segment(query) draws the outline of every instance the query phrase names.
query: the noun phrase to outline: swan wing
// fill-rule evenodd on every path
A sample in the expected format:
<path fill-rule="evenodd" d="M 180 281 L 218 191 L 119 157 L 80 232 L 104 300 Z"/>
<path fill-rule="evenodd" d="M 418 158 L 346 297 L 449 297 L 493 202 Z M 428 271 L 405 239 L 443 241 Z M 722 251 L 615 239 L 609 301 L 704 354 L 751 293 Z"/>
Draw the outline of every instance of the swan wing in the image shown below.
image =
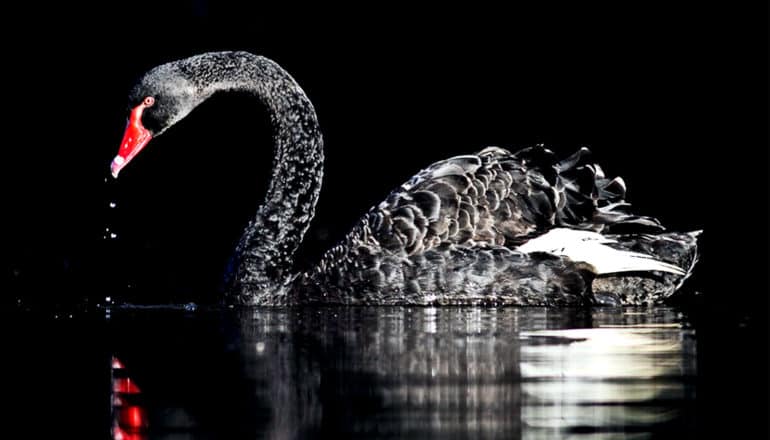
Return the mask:
<path fill-rule="evenodd" d="M 373 236 L 386 251 L 414 255 L 444 244 L 472 246 L 479 244 L 513 247 L 556 226 L 565 226 L 599 232 L 618 224 L 630 224 L 662 230 L 656 219 L 631 215 L 625 200 L 625 184 L 621 178 L 607 179 L 599 166 L 589 162 L 590 152 L 584 148 L 560 162 L 551 151 L 539 145 L 513 153 L 499 147 L 489 147 L 474 155 L 459 156 L 434 163 L 397 188 L 381 203 L 370 210 L 365 219 Z"/>

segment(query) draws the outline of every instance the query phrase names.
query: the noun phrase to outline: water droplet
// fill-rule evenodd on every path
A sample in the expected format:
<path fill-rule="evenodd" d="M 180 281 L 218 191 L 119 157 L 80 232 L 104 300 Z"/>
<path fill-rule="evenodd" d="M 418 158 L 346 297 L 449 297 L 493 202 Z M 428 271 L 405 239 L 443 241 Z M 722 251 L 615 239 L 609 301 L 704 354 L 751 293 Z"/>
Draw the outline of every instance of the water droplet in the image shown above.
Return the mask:
<path fill-rule="evenodd" d="M 109 202 L 109 207 L 112 208 L 116 208 L 117 204 L 114 202 Z"/>
<path fill-rule="evenodd" d="M 109 227 L 105 227 L 105 231 L 108 232 L 110 231 L 110 228 Z"/>

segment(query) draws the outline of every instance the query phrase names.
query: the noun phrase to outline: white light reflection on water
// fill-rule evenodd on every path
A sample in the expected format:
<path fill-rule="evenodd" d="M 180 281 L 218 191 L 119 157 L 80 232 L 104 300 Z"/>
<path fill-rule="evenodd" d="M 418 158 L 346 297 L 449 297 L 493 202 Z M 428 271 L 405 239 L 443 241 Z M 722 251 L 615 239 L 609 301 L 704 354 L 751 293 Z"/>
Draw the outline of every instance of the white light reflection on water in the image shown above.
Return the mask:
<path fill-rule="evenodd" d="M 634 434 L 634 438 L 647 438 L 645 427 L 663 424 L 679 416 L 679 409 L 670 402 L 693 400 L 695 391 L 685 380 L 696 375 L 694 330 L 684 329 L 679 323 L 635 324 L 626 325 L 601 325 L 597 328 L 528 331 L 522 332 L 523 343 L 521 352 L 522 400 L 522 422 L 527 428 L 525 438 L 561 438 L 565 433 L 591 433 L 591 438 L 623 438 L 627 434 Z"/>

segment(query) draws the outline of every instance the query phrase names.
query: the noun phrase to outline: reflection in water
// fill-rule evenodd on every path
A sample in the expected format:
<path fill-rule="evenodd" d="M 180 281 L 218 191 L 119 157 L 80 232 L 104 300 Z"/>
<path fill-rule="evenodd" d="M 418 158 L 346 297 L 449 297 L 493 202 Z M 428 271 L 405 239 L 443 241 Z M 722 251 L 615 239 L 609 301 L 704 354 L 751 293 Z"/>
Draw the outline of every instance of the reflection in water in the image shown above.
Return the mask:
<path fill-rule="evenodd" d="M 614 438 L 621 436 L 647 437 L 652 434 L 685 432 L 694 422 L 695 338 L 685 319 L 670 309 L 630 309 L 446 308 L 350 308 L 262 309 L 184 314 L 178 312 L 124 313 L 113 321 L 117 355 L 126 351 L 143 376 L 143 395 L 148 413 L 150 438 L 200 438 L 236 433 L 243 437 L 291 438 L 323 436 L 410 438 L 443 437 L 556 438 Z M 185 366 L 185 370 L 166 367 L 170 362 Z M 213 336 L 192 342 L 206 331 Z M 189 382 L 195 381 L 195 392 L 189 392 Z M 144 329 L 137 341 L 137 325 Z"/>
<path fill-rule="evenodd" d="M 127 373 L 123 364 L 117 357 L 112 357 L 110 366 L 112 386 L 110 391 L 111 411 L 112 422 L 111 427 L 113 440 L 146 440 L 145 432 L 147 427 L 147 417 L 145 408 L 142 406 L 140 398 L 141 392 L 139 388 Z"/>
<path fill-rule="evenodd" d="M 663 425 L 679 418 L 677 403 L 694 399 L 694 389 L 686 386 L 682 379 L 695 377 L 694 342 L 691 332 L 683 330 L 676 325 L 653 325 L 646 326 L 619 326 L 582 329 L 522 332 L 525 341 L 522 345 L 521 362 L 523 402 L 522 419 L 534 436 L 555 436 L 564 432 L 589 432 L 593 433 L 644 432 L 652 425 Z"/>

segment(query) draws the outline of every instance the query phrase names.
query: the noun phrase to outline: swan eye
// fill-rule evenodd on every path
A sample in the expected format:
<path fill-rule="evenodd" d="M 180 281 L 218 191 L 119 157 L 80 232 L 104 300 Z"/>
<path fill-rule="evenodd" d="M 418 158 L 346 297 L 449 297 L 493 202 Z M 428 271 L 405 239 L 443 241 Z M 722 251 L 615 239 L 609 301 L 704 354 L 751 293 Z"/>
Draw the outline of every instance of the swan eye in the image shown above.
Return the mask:
<path fill-rule="evenodd" d="M 145 107 L 150 107 L 154 105 L 155 101 L 154 97 L 150 96 L 149 96 L 145 98 L 144 97 L 143 103 Z"/>

